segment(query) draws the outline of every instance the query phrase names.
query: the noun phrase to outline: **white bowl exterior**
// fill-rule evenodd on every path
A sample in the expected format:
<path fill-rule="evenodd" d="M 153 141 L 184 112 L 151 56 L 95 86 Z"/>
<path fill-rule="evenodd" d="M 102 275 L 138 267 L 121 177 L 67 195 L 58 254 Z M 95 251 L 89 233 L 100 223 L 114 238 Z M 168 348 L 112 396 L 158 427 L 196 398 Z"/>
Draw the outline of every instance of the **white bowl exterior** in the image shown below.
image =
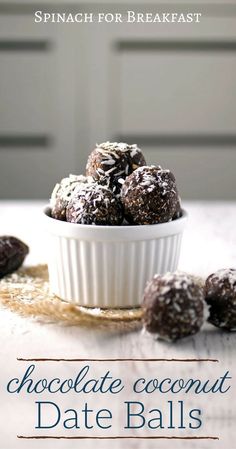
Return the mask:
<path fill-rule="evenodd" d="M 184 217 L 169 223 L 158 225 L 145 226 L 109 227 L 74 225 L 58 221 L 46 216 L 49 234 L 48 247 L 49 256 L 48 265 L 51 291 L 62 299 L 82 306 L 108 308 L 123 308 L 140 306 L 146 282 L 156 273 L 163 273 L 176 270 L 178 265 L 182 236 L 186 218 L 186 213 Z M 44 215 L 48 215 L 47 208 Z"/>

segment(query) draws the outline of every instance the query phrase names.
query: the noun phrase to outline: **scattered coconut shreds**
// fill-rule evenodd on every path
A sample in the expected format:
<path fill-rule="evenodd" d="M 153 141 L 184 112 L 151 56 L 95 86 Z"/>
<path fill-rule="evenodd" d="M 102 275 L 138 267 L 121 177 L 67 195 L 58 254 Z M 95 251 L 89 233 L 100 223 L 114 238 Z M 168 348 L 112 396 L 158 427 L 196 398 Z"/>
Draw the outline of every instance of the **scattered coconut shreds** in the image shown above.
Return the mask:
<path fill-rule="evenodd" d="M 16 273 L 11 274 L 0 280 L 0 303 L 11 310 L 25 316 L 30 316 L 35 318 L 41 322 L 56 322 L 60 324 L 84 326 L 90 328 L 104 328 L 109 331 L 120 329 L 123 331 L 130 331 L 141 327 L 142 312 L 140 308 L 136 309 L 106 309 L 81 307 L 74 304 L 63 301 L 51 293 L 48 280 L 48 273 L 46 265 L 39 265 L 34 267 L 22 268 Z"/>

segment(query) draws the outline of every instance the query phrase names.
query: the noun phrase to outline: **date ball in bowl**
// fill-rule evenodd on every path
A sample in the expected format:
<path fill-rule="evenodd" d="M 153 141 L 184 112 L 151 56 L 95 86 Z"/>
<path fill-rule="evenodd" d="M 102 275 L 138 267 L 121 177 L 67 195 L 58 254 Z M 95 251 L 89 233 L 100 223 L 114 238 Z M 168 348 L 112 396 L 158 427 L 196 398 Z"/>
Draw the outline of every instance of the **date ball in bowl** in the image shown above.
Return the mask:
<path fill-rule="evenodd" d="M 115 193 L 119 194 L 123 180 L 137 168 L 146 164 L 144 156 L 140 148 L 136 144 L 130 145 L 126 143 L 109 142 L 105 142 L 96 146 L 96 147 L 91 153 L 87 161 L 86 172 L 87 176 L 91 176 L 95 181 L 108 187 Z"/>
<path fill-rule="evenodd" d="M 179 196 L 174 175 L 170 170 L 163 169 L 159 166 L 144 166 L 137 169 L 130 175 L 126 178 L 122 186 L 121 193 L 121 200 L 124 207 L 125 217 L 130 224 L 142 225 L 170 222 L 173 218 L 177 218 L 181 208 Z"/>
<path fill-rule="evenodd" d="M 92 184 L 86 184 L 79 187 L 75 192 L 66 209 L 66 216 L 67 222 L 80 224 L 93 225 L 109 225 L 113 226 L 122 224 L 123 218 L 123 209 L 120 200 L 115 196 L 111 190 L 103 186 L 94 183 Z"/>
<path fill-rule="evenodd" d="M 64 178 L 59 182 L 55 186 L 52 192 L 50 201 L 51 209 L 51 214 L 53 218 L 64 221 L 66 220 L 66 210 L 69 203 L 76 189 L 82 185 L 91 184 L 94 180 L 90 177 L 86 177 L 82 175 L 74 175 L 70 174 L 68 177 Z"/>
<path fill-rule="evenodd" d="M 147 166 L 142 152 L 138 146 L 114 142 L 106 142 L 96 146 L 89 156 L 86 169 L 86 177 L 66 179 L 57 186 L 53 196 L 55 202 L 44 210 L 45 224 L 49 237 L 47 248 L 48 252 L 50 285 L 52 292 L 62 299 L 81 306 L 107 308 L 131 308 L 140 306 L 146 282 L 156 273 L 163 273 L 176 270 L 179 258 L 182 236 L 186 220 L 186 212 L 182 210 L 174 176 L 169 170 L 164 170 L 159 166 Z"/>

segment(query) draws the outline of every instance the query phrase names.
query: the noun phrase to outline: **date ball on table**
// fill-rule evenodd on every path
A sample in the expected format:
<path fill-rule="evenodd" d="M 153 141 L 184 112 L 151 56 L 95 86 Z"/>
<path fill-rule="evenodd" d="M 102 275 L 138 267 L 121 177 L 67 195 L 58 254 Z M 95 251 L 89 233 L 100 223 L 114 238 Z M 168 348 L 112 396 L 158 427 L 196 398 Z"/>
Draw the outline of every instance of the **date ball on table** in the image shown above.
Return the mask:
<path fill-rule="evenodd" d="M 175 272 L 162 275 L 155 275 L 151 281 L 147 283 L 144 294 L 142 306 L 143 308 L 143 320 L 145 329 L 152 334 L 154 334 L 161 339 L 169 341 L 175 341 L 180 339 L 197 333 L 202 326 L 205 320 L 207 309 L 204 299 L 204 294 L 203 287 L 190 275 L 180 272 Z"/>
<path fill-rule="evenodd" d="M 205 298 L 207 303 L 209 307 L 209 316 L 208 321 L 215 326 L 228 331 L 236 331 L 236 269 L 230 268 L 232 269 L 222 269 L 210 275 L 207 279 L 205 285 Z"/>

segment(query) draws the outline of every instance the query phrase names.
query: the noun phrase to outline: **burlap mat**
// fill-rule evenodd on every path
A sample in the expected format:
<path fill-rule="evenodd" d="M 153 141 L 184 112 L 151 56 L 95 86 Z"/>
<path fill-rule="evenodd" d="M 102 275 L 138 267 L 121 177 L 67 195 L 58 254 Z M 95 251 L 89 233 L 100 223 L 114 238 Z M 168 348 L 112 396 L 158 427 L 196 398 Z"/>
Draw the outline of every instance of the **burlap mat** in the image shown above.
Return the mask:
<path fill-rule="evenodd" d="M 22 268 L 17 272 L 3 278 L 0 282 L 0 303 L 11 310 L 25 316 L 31 316 L 47 322 L 54 322 L 63 323 L 69 325 L 79 325 L 89 327 L 100 327 L 108 329 L 113 329 L 122 328 L 126 330 L 133 330 L 141 325 L 142 312 L 140 308 L 134 309 L 103 309 L 79 307 L 61 300 L 57 297 L 50 293 L 48 279 L 48 272 L 46 264 L 37 266 Z"/>

